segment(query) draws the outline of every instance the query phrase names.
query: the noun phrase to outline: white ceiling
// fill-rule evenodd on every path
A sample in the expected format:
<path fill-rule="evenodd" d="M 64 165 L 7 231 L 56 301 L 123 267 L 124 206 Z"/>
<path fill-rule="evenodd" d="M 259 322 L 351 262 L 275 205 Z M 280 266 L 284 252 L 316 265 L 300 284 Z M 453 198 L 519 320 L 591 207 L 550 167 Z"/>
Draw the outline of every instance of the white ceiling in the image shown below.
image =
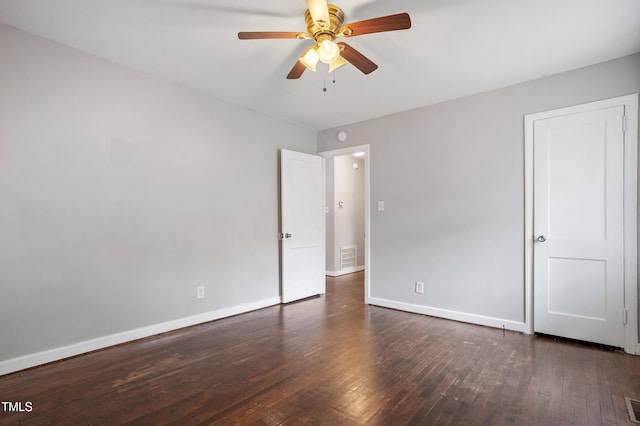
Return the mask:
<path fill-rule="evenodd" d="M 300 80 L 286 80 L 286 76 L 298 57 L 310 41 L 290 39 L 237 40 L 237 31 L 306 31 L 303 15 L 307 6 L 303 0 L 0 0 L 0 22 L 19 28 L 109 60 L 210 94 L 307 128 L 318 130 L 389 114 L 518 83 L 612 59 L 640 51 L 640 0 L 335 0 L 345 12 L 345 23 L 407 11 L 413 20 L 411 30 L 365 35 L 345 40 L 380 66 L 367 77 L 349 64 L 338 70 L 335 84 L 326 72 L 305 72 Z M 328 90 L 322 91 L 325 78 Z"/>

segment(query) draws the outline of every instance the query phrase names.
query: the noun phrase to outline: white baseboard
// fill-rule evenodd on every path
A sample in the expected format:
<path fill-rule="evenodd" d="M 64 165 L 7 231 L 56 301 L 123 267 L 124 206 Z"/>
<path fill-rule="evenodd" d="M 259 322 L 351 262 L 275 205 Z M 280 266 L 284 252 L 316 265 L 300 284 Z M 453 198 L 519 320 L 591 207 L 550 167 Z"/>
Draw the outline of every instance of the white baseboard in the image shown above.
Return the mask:
<path fill-rule="evenodd" d="M 365 268 L 364 264 L 363 266 L 350 267 L 348 268 L 342 269 L 338 271 L 326 271 L 325 275 L 329 276 L 334 277 L 348 274 L 356 272 L 363 271 Z"/>
<path fill-rule="evenodd" d="M 463 322 L 497 328 L 521 332 L 525 333 L 525 323 L 480 315 L 460 312 L 426 306 L 394 301 L 380 298 L 368 297 L 367 303 L 373 305 L 395 309 L 415 313 Z"/>
<path fill-rule="evenodd" d="M 271 298 L 209 312 L 165 322 L 93 339 L 66 346 L 40 352 L 0 362 L 0 376 L 70 357 L 147 337 L 231 316 L 279 304 L 280 297 Z"/>

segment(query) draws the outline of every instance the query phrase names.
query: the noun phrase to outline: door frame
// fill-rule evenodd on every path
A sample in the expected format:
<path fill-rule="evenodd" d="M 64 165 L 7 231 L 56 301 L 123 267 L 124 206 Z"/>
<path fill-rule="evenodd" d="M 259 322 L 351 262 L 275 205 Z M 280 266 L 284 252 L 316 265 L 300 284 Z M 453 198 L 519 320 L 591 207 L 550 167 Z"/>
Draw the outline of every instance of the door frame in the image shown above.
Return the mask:
<path fill-rule="evenodd" d="M 365 144 L 321 152 L 317 153 L 325 159 L 329 159 L 335 157 L 353 154 L 357 152 L 365 152 L 364 159 L 364 195 L 365 205 L 364 212 L 365 216 L 364 263 L 364 281 L 365 289 L 364 294 L 365 300 L 365 304 L 370 304 L 370 289 L 371 247 L 370 243 L 371 239 L 370 218 L 371 207 L 370 204 L 370 170 L 371 166 L 370 155 L 370 144 Z M 326 186 L 326 172 L 325 174 L 325 188 Z M 325 245 L 325 257 L 326 255 L 326 243 Z M 326 234 L 326 226 L 325 231 Z"/>
<path fill-rule="evenodd" d="M 524 202 L 525 216 L 524 238 L 525 292 L 525 333 L 534 335 L 533 252 L 534 236 L 533 229 L 534 211 L 533 161 L 534 145 L 534 122 L 538 120 L 618 106 L 625 106 L 624 155 L 624 185 L 623 198 L 624 254 L 624 306 L 627 318 L 625 329 L 625 353 L 640 354 L 640 344 L 638 340 L 638 300 L 637 241 L 638 159 L 638 93 L 624 96 L 531 114 L 524 115 L 525 143 L 525 198 Z"/>

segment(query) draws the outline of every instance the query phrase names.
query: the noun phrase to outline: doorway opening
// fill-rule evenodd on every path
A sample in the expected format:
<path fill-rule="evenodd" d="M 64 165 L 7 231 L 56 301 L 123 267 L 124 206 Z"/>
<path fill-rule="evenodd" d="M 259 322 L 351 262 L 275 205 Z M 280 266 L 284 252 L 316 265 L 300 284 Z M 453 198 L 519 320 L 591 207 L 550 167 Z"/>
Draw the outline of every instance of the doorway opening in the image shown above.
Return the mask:
<path fill-rule="evenodd" d="M 319 153 L 325 160 L 325 211 L 326 221 L 325 232 L 326 276 L 335 277 L 364 270 L 364 284 L 365 304 L 369 299 L 370 237 L 370 203 L 369 190 L 370 174 L 369 145 L 362 145 Z"/>

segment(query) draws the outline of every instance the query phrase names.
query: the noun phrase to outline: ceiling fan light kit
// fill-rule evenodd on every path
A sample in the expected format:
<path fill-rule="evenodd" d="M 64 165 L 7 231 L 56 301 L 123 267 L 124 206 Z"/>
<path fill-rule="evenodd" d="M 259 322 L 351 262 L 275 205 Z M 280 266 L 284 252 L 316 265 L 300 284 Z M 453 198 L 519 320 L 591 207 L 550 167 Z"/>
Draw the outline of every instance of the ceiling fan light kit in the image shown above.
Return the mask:
<path fill-rule="evenodd" d="M 317 50 L 315 46 L 310 46 L 312 47 L 307 48 L 303 54 L 299 59 L 299 63 L 300 62 L 308 69 L 315 72 L 316 70 L 316 65 L 319 59 Z"/>
<path fill-rule="evenodd" d="M 336 43 L 331 38 L 327 38 L 318 43 L 317 51 L 318 49 L 318 56 L 321 61 L 326 64 L 330 64 L 336 60 L 340 55 L 340 49 Z"/>
<path fill-rule="evenodd" d="M 316 72 L 318 60 L 328 65 L 330 73 L 349 62 L 366 75 L 373 72 L 378 66 L 348 44 L 343 42 L 336 43 L 336 39 L 340 37 L 350 37 L 379 32 L 393 31 L 411 28 L 411 21 L 409 15 L 405 13 L 374 18 L 343 25 L 344 13 L 342 9 L 323 0 L 307 0 L 308 9 L 305 13 L 307 33 L 283 32 L 238 32 L 238 38 L 242 40 L 255 39 L 287 38 L 302 39 L 312 39 L 317 43 L 305 50 L 287 76 L 288 79 L 299 79 L 306 69 Z"/>
<path fill-rule="evenodd" d="M 338 56 L 334 61 L 329 64 L 329 73 L 330 73 L 347 63 L 341 56 Z"/>

